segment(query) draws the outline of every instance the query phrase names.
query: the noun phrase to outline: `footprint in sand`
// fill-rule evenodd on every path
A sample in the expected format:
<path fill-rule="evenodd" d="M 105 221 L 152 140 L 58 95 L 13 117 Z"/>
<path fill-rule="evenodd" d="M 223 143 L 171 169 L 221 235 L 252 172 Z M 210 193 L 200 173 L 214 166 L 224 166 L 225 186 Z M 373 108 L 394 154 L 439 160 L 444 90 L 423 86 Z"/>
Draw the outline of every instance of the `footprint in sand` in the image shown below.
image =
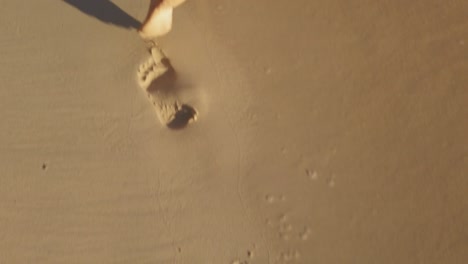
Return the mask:
<path fill-rule="evenodd" d="M 175 85 L 176 79 L 176 74 L 174 69 L 167 58 L 159 47 L 153 46 L 150 50 L 150 55 L 148 59 L 140 65 L 137 73 L 139 86 L 147 93 L 148 98 L 154 107 L 161 123 L 172 129 L 179 129 L 184 127 L 197 119 L 197 112 L 193 107 L 181 103 L 177 95 L 178 91 Z"/>

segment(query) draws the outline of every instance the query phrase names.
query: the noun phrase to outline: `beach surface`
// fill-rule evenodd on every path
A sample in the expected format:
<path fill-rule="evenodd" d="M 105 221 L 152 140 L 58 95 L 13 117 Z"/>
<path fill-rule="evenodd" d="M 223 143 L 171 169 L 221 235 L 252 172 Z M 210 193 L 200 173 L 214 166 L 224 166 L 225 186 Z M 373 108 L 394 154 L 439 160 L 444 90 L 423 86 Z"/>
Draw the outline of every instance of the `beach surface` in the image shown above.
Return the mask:
<path fill-rule="evenodd" d="M 180 99 L 197 110 L 198 119 L 181 130 L 162 126 L 144 91 L 138 85 L 137 69 L 148 57 L 147 47 L 136 31 L 147 12 L 148 0 L 83 1 L 69 0 L 18 1 L 0 0 L 0 263 L 94 263 L 249 264 L 299 263 L 468 264 L 468 2 L 459 0 L 372 1 L 368 0 L 272 1 L 189 0 L 175 10 L 173 30 L 159 41 L 178 77 L 171 85 L 183 91 Z"/>

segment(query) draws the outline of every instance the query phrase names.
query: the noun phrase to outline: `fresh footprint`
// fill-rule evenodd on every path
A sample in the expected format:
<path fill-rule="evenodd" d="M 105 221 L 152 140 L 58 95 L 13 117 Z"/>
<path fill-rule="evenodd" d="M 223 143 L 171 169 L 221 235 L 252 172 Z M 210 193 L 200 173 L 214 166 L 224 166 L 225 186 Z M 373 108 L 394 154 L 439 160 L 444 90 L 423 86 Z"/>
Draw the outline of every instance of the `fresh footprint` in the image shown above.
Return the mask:
<path fill-rule="evenodd" d="M 190 106 L 180 103 L 175 86 L 176 75 L 174 70 L 166 57 L 160 48 L 153 46 L 150 51 L 151 55 L 147 60 L 141 64 L 137 72 L 139 85 L 147 94 L 150 101 L 155 108 L 157 114 L 159 119 L 162 124 L 175 129 L 184 127 L 197 119 L 197 113 L 195 109 Z"/>

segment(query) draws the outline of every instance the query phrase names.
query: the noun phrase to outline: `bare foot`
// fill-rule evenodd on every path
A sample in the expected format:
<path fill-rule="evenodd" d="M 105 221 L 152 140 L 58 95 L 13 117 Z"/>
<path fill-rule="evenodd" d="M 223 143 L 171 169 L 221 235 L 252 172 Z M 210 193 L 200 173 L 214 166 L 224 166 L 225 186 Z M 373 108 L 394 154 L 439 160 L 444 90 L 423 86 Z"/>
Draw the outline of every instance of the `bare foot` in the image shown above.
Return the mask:
<path fill-rule="evenodd" d="M 156 38 L 166 34 L 172 29 L 172 23 L 173 9 L 177 6 L 184 2 L 186 0 L 151 0 L 149 10 L 146 18 L 139 32 L 140 36 L 146 41 L 153 40 Z"/>

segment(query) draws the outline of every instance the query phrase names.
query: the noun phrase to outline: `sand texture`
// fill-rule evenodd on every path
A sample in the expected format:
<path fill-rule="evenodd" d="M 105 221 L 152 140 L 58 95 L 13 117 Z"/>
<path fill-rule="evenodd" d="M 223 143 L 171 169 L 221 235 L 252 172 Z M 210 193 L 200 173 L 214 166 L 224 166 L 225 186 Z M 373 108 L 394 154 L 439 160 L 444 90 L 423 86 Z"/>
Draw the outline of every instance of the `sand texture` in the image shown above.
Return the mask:
<path fill-rule="evenodd" d="M 168 78 L 159 79 L 153 90 L 143 89 L 140 71 L 151 55 L 136 31 L 147 14 L 148 0 L 42 0 L 38 1 L 0 0 L 0 263 L 91 263 L 256 264 L 296 263 L 313 264 L 373 263 L 386 264 L 468 264 L 468 1 L 457 0 L 371 1 L 320 0 L 316 1 L 242 0 L 189 0 L 174 10 L 173 31 L 158 41 L 173 70 Z M 196 114 L 196 122 L 168 125 L 175 115 L 160 116 L 147 93 L 167 89 L 187 122 Z"/>

